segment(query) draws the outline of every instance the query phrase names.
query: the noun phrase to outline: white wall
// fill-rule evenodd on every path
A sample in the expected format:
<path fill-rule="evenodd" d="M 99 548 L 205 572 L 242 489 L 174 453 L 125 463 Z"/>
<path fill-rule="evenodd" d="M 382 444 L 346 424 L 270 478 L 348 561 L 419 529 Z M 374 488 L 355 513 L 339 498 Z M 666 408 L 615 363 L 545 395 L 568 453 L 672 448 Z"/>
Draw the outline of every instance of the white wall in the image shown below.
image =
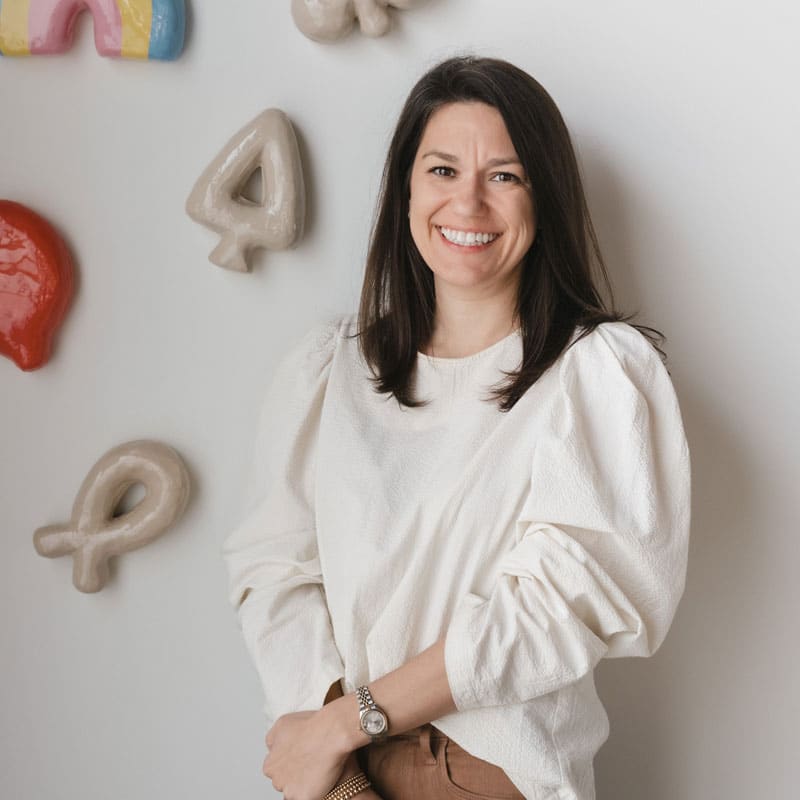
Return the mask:
<path fill-rule="evenodd" d="M 435 0 L 403 15 L 393 35 L 375 42 L 356 35 L 339 45 L 314 45 L 293 28 L 286 0 L 193 2 L 187 51 L 175 64 L 113 62 L 96 56 L 87 19 L 67 57 L 0 60 L 0 196 L 29 204 L 65 232 L 79 267 L 79 287 L 50 365 L 26 375 L 7 360 L 0 362 L 0 489 L 2 493 L 0 797 L 18 800 L 271 797 L 260 771 L 263 733 L 260 690 L 227 601 L 220 543 L 238 514 L 260 394 L 276 358 L 318 318 L 356 306 L 368 229 L 388 135 L 410 85 L 427 66 L 464 49 L 510 59 L 536 76 L 553 94 L 574 133 L 601 241 L 622 302 L 668 334 L 673 378 L 680 397 L 693 456 L 694 516 L 688 587 L 671 634 L 652 660 L 603 662 L 597 680 L 611 717 L 612 735 L 596 761 L 599 800 L 693 800 L 796 796 L 798 683 L 790 668 L 798 659 L 797 433 L 798 352 L 794 318 L 800 293 L 798 246 L 798 6 L 788 0 L 668 3 L 510 0 Z M 188 220 L 182 207 L 195 178 L 233 132 L 270 105 L 288 112 L 302 140 L 310 197 L 307 237 L 296 251 L 262 254 L 251 275 L 232 274 L 205 260 L 217 237 Z M 113 445 L 138 437 L 163 439 L 184 454 L 195 482 L 192 502 L 178 526 L 148 547 L 119 559 L 112 583 L 98 595 L 83 596 L 70 586 L 70 559 L 44 560 L 35 554 L 30 536 L 40 525 L 66 521 L 84 474 Z"/>

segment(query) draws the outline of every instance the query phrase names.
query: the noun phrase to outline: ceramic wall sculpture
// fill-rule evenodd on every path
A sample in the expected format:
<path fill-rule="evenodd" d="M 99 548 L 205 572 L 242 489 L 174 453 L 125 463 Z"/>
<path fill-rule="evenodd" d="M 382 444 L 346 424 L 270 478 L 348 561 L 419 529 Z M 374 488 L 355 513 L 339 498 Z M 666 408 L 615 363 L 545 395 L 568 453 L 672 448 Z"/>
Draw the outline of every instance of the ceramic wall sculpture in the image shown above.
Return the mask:
<path fill-rule="evenodd" d="M 347 35 L 358 21 L 361 32 L 368 36 L 375 37 L 384 35 L 391 28 L 391 16 L 388 8 L 407 9 L 414 5 L 419 4 L 420 0 L 292 0 L 292 15 L 298 28 L 310 39 L 321 42 L 335 41 Z"/>
<path fill-rule="evenodd" d="M 141 440 L 123 444 L 107 452 L 94 466 L 85 479 L 76 498 L 70 523 L 39 528 L 34 535 L 34 546 L 41 556 L 52 557 L 73 554 L 73 582 L 76 588 L 85 593 L 97 592 L 108 582 L 108 558 L 140 547 L 157 537 L 173 524 L 182 514 L 189 496 L 189 477 L 183 461 L 173 449 L 160 442 Z M 136 483 L 144 484 L 146 494 L 130 511 L 114 517 L 115 510 L 125 493 Z"/>
<path fill-rule="evenodd" d="M 179 56 L 183 47 L 185 24 L 185 0 L 0 0 L 0 54 L 14 56 L 63 53 L 71 47 L 75 22 L 79 14 L 86 9 L 93 16 L 95 45 L 99 54 L 103 56 L 144 59 L 173 60 Z"/>
<path fill-rule="evenodd" d="M 232 138 L 199 178 L 187 200 L 186 209 L 191 218 L 222 235 L 222 240 L 209 256 L 211 263 L 233 270 L 247 271 L 249 252 L 259 247 L 275 250 L 287 249 L 302 238 L 305 214 L 305 193 L 301 160 L 293 127 L 285 113 L 278 109 L 267 109 Z M 255 171 L 261 169 L 262 195 L 261 202 L 254 202 L 241 196 L 244 187 Z"/>
<path fill-rule="evenodd" d="M 67 246 L 57 232 L 46 220 L 24 205 L 9 200 L 0 200 L 0 353 L 10 358 L 23 370 L 34 370 L 46 363 L 50 356 L 53 338 L 64 317 L 73 293 L 74 278 L 72 261 Z"/>

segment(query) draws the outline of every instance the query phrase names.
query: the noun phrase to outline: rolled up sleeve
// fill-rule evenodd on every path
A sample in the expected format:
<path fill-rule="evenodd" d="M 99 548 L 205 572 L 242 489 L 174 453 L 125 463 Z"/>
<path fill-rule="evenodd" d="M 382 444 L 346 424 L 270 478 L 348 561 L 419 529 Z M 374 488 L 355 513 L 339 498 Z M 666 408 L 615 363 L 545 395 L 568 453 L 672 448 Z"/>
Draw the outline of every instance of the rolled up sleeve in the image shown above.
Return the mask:
<path fill-rule="evenodd" d="M 677 399 L 668 374 L 656 351 L 636 329 L 623 323 L 605 323 L 570 348 L 553 368 L 558 370 L 558 395 L 532 443 L 531 480 L 515 529 L 515 543 L 502 561 L 497 579 L 488 598 L 470 592 L 458 602 L 446 633 L 444 662 L 457 709 L 524 702 L 573 683 L 595 667 L 602 657 L 652 656 L 664 641 L 685 586 L 690 517 L 690 460 Z"/>

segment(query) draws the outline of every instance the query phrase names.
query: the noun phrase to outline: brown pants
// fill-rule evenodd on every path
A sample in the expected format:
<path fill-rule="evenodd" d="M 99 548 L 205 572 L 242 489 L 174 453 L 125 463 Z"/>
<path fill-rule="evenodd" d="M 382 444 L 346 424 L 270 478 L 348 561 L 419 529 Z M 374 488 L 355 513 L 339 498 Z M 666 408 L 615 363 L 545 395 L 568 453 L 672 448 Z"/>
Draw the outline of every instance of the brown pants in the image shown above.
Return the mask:
<path fill-rule="evenodd" d="M 501 768 L 471 755 L 429 723 L 389 738 L 384 743 L 368 745 L 357 751 L 361 767 L 371 781 L 373 790 L 385 800 L 442 800 L 448 798 L 467 800 L 526 800 Z"/>

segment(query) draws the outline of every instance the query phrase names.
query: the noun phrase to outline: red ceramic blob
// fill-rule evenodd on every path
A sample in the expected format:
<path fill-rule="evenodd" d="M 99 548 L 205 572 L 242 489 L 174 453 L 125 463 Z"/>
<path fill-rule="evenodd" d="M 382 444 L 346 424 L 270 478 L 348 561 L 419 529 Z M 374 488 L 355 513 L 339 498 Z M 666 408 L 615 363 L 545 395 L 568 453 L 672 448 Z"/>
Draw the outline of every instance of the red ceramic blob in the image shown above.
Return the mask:
<path fill-rule="evenodd" d="M 73 292 L 73 266 L 67 247 L 59 235 L 47 221 L 25 206 L 8 200 L 0 200 L 0 353 L 10 358 L 22 369 L 27 371 L 39 368 L 49 359 L 53 337 L 65 314 Z"/>

